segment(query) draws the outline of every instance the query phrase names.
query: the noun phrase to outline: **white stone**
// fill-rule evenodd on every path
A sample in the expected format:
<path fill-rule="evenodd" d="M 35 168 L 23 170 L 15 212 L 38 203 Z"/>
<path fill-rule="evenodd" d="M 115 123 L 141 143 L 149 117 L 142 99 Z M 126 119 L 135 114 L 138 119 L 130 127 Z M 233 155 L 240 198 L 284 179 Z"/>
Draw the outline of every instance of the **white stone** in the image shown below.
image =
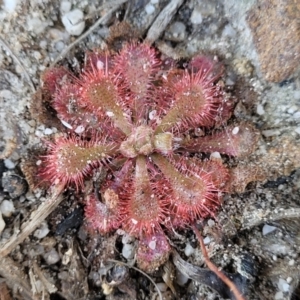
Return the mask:
<path fill-rule="evenodd" d="M 293 277 L 287 277 L 286 281 L 289 285 L 291 283 L 293 279 L 291 278 Z"/>
<path fill-rule="evenodd" d="M 300 135 L 300 127 L 296 127 L 298 128 L 295 128 L 295 132 Z"/>
<path fill-rule="evenodd" d="M 44 133 L 46 135 L 51 135 L 53 132 L 54 131 L 50 128 L 45 128 Z"/>
<path fill-rule="evenodd" d="M 122 244 L 129 244 L 134 242 L 135 240 L 136 239 L 132 236 L 124 232 L 123 233 L 122 240 Z"/>
<path fill-rule="evenodd" d="M 266 137 L 276 136 L 280 135 L 281 132 L 279 130 L 273 129 L 269 129 L 271 130 L 266 130 L 262 131 L 262 134 Z"/>
<path fill-rule="evenodd" d="M 294 90 L 294 96 L 295 100 L 300 100 L 300 90 L 296 90 L 295 92 Z"/>
<path fill-rule="evenodd" d="M 52 249 L 48 252 L 43 255 L 43 256 L 45 260 L 48 265 L 56 264 L 60 259 L 59 253 L 53 248 L 54 249 Z"/>
<path fill-rule="evenodd" d="M 287 112 L 290 114 L 294 114 L 298 109 L 298 107 L 294 105 L 292 106 L 289 108 L 288 108 Z"/>
<path fill-rule="evenodd" d="M 60 11 L 62 15 L 66 14 L 67 13 L 71 10 L 71 7 L 72 3 L 68 1 L 63 1 L 65 0 L 61 1 L 60 7 Z"/>
<path fill-rule="evenodd" d="M 274 299 L 277 300 L 283 300 L 284 298 L 283 293 L 280 291 L 279 293 L 278 291 L 275 295 Z"/>
<path fill-rule="evenodd" d="M 4 162 L 5 167 L 8 169 L 14 169 L 15 167 L 15 163 L 10 159 L 5 159 Z"/>
<path fill-rule="evenodd" d="M 27 16 L 27 21 L 28 31 L 34 32 L 34 33 L 38 35 L 42 33 L 49 24 L 48 23 L 41 20 L 37 17 Z"/>
<path fill-rule="evenodd" d="M 207 224 L 209 227 L 213 227 L 215 225 L 215 221 L 211 219 L 210 218 L 207 222 Z"/>
<path fill-rule="evenodd" d="M 15 208 L 12 201 L 7 200 L 3 200 L 0 206 L 0 209 L 3 216 L 7 217 L 11 217 L 11 216 L 15 210 Z"/>
<path fill-rule="evenodd" d="M 122 249 L 122 254 L 124 258 L 129 259 L 133 259 L 134 255 L 134 246 L 131 244 L 125 244 Z"/>
<path fill-rule="evenodd" d="M 193 254 L 195 250 L 190 244 L 191 243 L 187 243 L 184 251 L 185 255 L 188 257 Z"/>
<path fill-rule="evenodd" d="M 191 23 L 194 24 L 201 24 L 203 20 L 201 13 L 201 11 L 199 9 L 195 8 L 192 13 L 190 19 Z"/>
<path fill-rule="evenodd" d="M 224 36 L 226 36 L 232 38 L 236 36 L 236 32 L 233 27 L 229 24 L 227 24 L 224 28 L 222 34 Z"/>
<path fill-rule="evenodd" d="M 5 9 L 8 13 L 12 13 L 15 12 L 16 7 L 18 3 L 18 0 L 3 0 L 3 5 L 4 11 Z"/>
<path fill-rule="evenodd" d="M 289 266 L 294 266 L 295 264 L 295 260 L 293 259 L 291 259 L 288 263 Z"/>
<path fill-rule="evenodd" d="M 262 105 L 260 104 L 258 104 L 257 107 L 256 111 L 258 115 L 262 115 L 266 112 L 265 111 Z"/>
<path fill-rule="evenodd" d="M 279 290 L 283 292 L 288 292 L 290 288 L 290 286 L 284 279 L 280 278 L 277 285 L 278 285 Z"/>
<path fill-rule="evenodd" d="M 0 235 L 4 229 L 6 224 L 5 223 L 2 217 L 2 215 L 0 212 Z"/>
<path fill-rule="evenodd" d="M 209 244 L 211 242 L 211 238 L 208 236 L 204 238 L 203 241 L 205 245 Z"/>
<path fill-rule="evenodd" d="M 150 2 L 153 4 L 158 4 L 159 2 L 159 0 L 151 0 Z"/>
<path fill-rule="evenodd" d="M 271 226 L 267 224 L 266 224 L 263 226 L 262 233 L 264 236 L 276 230 L 277 228 L 273 226 Z"/>
<path fill-rule="evenodd" d="M 39 228 L 34 232 L 34 236 L 39 239 L 41 239 L 45 237 L 50 231 L 48 228 L 48 227 L 47 223 L 43 222 L 40 227 L 41 228 Z"/>
<path fill-rule="evenodd" d="M 149 3 L 145 6 L 145 10 L 148 15 L 150 15 L 154 13 L 155 9 L 155 7 L 150 3 Z"/>
<path fill-rule="evenodd" d="M 85 28 L 84 15 L 82 11 L 78 9 L 73 9 L 75 10 L 70 11 L 62 16 L 62 22 L 65 27 L 66 31 L 71 35 L 77 36 L 81 34 Z"/>
<path fill-rule="evenodd" d="M 299 119 L 300 117 L 300 112 L 298 111 L 293 114 L 293 118 Z"/>
<path fill-rule="evenodd" d="M 176 39 L 176 41 L 183 41 L 186 37 L 186 27 L 184 23 L 176 21 L 177 22 L 172 23 L 168 31 L 172 37 Z"/>

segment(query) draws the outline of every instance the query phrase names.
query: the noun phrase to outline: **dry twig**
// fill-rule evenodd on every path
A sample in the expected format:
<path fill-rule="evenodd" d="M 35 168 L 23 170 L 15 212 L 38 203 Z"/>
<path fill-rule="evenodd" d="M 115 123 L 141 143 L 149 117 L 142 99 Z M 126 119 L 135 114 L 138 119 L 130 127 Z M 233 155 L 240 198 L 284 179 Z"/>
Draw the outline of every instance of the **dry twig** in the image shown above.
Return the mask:
<path fill-rule="evenodd" d="M 166 28 L 179 7 L 183 4 L 183 0 L 172 0 L 161 12 L 153 23 L 149 30 L 148 31 L 146 39 L 149 43 L 152 43 L 157 40 L 162 33 Z"/>
<path fill-rule="evenodd" d="M 12 236 L 7 243 L 3 245 L 0 249 L 0 259 L 8 255 L 12 251 L 14 250 L 16 246 L 23 242 L 48 216 L 60 203 L 63 199 L 62 194 L 61 194 L 64 188 L 65 187 L 61 185 L 56 187 L 54 192 L 51 197 L 41 204 L 30 219 L 21 226 L 21 232 Z"/>
<path fill-rule="evenodd" d="M 242 221 L 243 226 L 242 229 L 246 229 L 254 227 L 264 223 L 279 221 L 283 219 L 299 219 L 300 215 L 300 208 L 295 208 L 283 209 L 277 208 L 276 210 L 268 212 L 267 213 L 262 210 L 256 210 L 256 212 L 245 212 L 243 216 L 243 223 Z"/>
<path fill-rule="evenodd" d="M 20 294 L 24 300 L 37 300 L 32 293 L 31 288 L 29 284 L 26 280 L 26 276 L 21 269 L 11 258 L 7 257 L 2 257 L 0 260 L 0 275 L 7 280 L 6 281 L 6 282 L 8 286 L 12 289 L 16 290 L 16 287 L 20 292 Z"/>

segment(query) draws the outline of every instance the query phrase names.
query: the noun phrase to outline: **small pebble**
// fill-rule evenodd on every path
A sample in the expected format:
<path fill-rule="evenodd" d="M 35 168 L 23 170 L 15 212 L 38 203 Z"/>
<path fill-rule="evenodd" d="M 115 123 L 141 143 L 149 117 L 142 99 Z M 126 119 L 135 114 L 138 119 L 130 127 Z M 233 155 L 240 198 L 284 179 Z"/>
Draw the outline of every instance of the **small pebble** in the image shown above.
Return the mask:
<path fill-rule="evenodd" d="M 66 14 L 67 13 L 71 10 L 72 3 L 68 1 L 63 1 L 65 0 L 61 1 L 60 7 L 60 11 L 62 15 Z"/>
<path fill-rule="evenodd" d="M 296 90 L 295 92 L 294 90 L 294 99 L 296 100 L 300 100 L 300 90 Z"/>
<path fill-rule="evenodd" d="M 135 253 L 134 252 L 134 246 L 131 244 L 125 244 L 122 249 L 122 254 L 124 258 L 129 259 L 133 259 Z"/>
<path fill-rule="evenodd" d="M 145 6 L 145 10 L 148 15 L 150 15 L 154 13 L 155 11 L 155 7 L 150 3 L 149 3 Z"/>
<path fill-rule="evenodd" d="M 84 15 L 82 11 L 78 9 L 75 9 L 67 13 L 62 16 L 62 22 L 65 27 L 66 31 L 71 35 L 78 36 L 82 33 L 85 27 L 85 23 L 83 19 L 84 19 Z"/>
<path fill-rule="evenodd" d="M 186 38 L 186 27 L 184 23 L 180 22 L 177 21 L 177 22 L 172 23 L 170 27 L 168 29 L 165 34 L 166 39 L 177 42 L 184 41 Z"/>
<path fill-rule="evenodd" d="M 18 3 L 18 0 L 3 0 L 3 5 L 4 11 L 5 9 L 8 13 L 12 13 L 15 12 L 16 7 Z"/>
<path fill-rule="evenodd" d="M 135 240 L 136 239 L 132 236 L 124 232 L 123 234 L 122 232 L 123 237 L 122 235 L 122 243 L 125 244 L 129 244 L 134 242 Z"/>
<path fill-rule="evenodd" d="M 7 217 L 11 217 L 11 216 L 15 210 L 15 208 L 12 201 L 7 200 L 3 200 L 0 205 L 0 209 L 3 216 Z"/>
<path fill-rule="evenodd" d="M 274 299 L 277 300 L 281 300 L 285 299 L 282 292 L 280 291 L 281 292 L 277 292 L 275 295 Z"/>
<path fill-rule="evenodd" d="M 287 277 L 286 281 L 289 285 L 291 283 L 293 279 L 291 278 L 293 277 Z"/>
<path fill-rule="evenodd" d="M 62 51 L 65 47 L 65 43 L 63 41 L 59 41 L 55 43 L 55 48 L 58 52 Z"/>
<path fill-rule="evenodd" d="M 28 31 L 33 32 L 37 35 L 41 34 L 45 29 L 48 25 L 49 24 L 41 20 L 37 17 L 28 16 L 27 19 L 27 23 Z"/>
<path fill-rule="evenodd" d="M 184 251 L 185 255 L 188 257 L 193 254 L 195 250 L 190 244 L 191 243 L 187 243 Z"/>
<path fill-rule="evenodd" d="M 1 211 L 0 214 L 0 235 L 4 229 L 6 224 L 5 223 L 2 217 Z"/>
<path fill-rule="evenodd" d="M 52 129 L 48 128 L 45 128 L 44 133 L 46 135 L 51 135 L 53 133 Z"/>
<path fill-rule="evenodd" d="M 15 168 L 15 164 L 12 160 L 8 159 L 5 159 L 4 162 L 5 167 L 8 169 L 14 169 Z"/>
<path fill-rule="evenodd" d="M 197 24 L 201 24 L 203 19 L 201 13 L 200 9 L 196 8 L 195 7 L 191 15 L 190 19 L 191 23 L 197 25 Z"/>
<path fill-rule="evenodd" d="M 275 226 L 271 226 L 267 224 L 266 224 L 263 226 L 262 233 L 264 236 L 276 230 L 277 228 Z"/>
<path fill-rule="evenodd" d="M 266 112 L 265 111 L 262 105 L 260 104 L 258 104 L 257 107 L 256 111 L 258 115 L 262 115 Z"/>
<path fill-rule="evenodd" d="M 295 262 L 296 261 L 292 259 L 292 261 L 291 259 L 288 263 L 289 266 L 294 266 Z"/>
<path fill-rule="evenodd" d="M 263 130 L 262 133 L 265 137 L 277 136 L 280 135 L 281 132 L 279 130 L 273 129 L 269 129 L 271 130 Z"/>
<path fill-rule="evenodd" d="M 43 222 L 40 227 L 40 228 L 37 229 L 34 233 L 34 237 L 39 238 L 37 239 L 42 239 L 47 236 L 47 235 L 50 231 L 48 227 L 47 223 Z"/>
<path fill-rule="evenodd" d="M 292 106 L 289 108 L 288 108 L 287 112 L 290 114 L 294 114 L 298 109 L 298 107 L 294 105 Z"/>
<path fill-rule="evenodd" d="M 215 221 L 211 219 L 210 218 L 207 222 L 207 223 L 209 227 L 213 227 L 215 225 Z"/>
<path fill-rule="evenodd" d="M 284 279 L 280 278 L 277 285 L 278 285 L 279 290 L 283 292 L 288 292 L 290 287 L 290 286 Z"/>
<path fill-rule="evenodd" d="M 44 258 L 47 264 L 50 265 L 56 264 L 60 259 L 60 257 L 57 251 L 54 248 L 52 249 L 48 252 L 43 255 Z"/>
<path fill-rule="evenodd" d="M 207 236 L 207 237 L 204 238 L 203 241 L 205 245 L 209 244 L 211 242 L 211 238 Z"/>
<path fill-rule="evenodd" d="M 299 119 L 300 117 L 300 112 L 298 111 L 293 114 L 293 118 Z"/>

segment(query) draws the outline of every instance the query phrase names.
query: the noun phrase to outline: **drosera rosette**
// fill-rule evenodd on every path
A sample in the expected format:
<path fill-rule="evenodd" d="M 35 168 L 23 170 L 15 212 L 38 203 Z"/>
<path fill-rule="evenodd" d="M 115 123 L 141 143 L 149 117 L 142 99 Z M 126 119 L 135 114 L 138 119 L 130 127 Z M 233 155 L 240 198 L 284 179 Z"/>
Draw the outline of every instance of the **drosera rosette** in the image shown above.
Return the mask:
<path fill-rule="evenodd" d="M 86 179 L 98 168 L 105 168 L 107 175 L 99 191 L 94 190 L 85 197 L 85 216 L 87 225 L 101 234 L 107 234 L 119 228 L 138 239 L 137 260 L 139 266 L 151 273 L 167 260 L 171 249 L 167 236 L 167 231 L 176 228 L 188 227 L 196 221 L 209 217 L 214 217 L 220 206 L 220 199 L 230 175 L 227 167 L 221 161 L 207 158 L 209 153 L 216 152 L 234 157 L 244 156 L 252 152 L 256 145 L 258 133 L 254 127 L 246 122 L 222 127 L 229 120 L 235 103 L 225 94 L 221 80 L 223 69 L 221 64 L 206 56 L 198 56 L 192 59 L 186 68 L 178 67 L 175 62 L 166 67 L 165 61 L 153 47 L 144 43 L 133 42 L 125 44 L 118 54 L 98 51 L 88 54 L 81 73 L 77 76 L 62 67 L 47 70 L 43 76 L 45 93 L 51 94 L 51 103 L 67 132 L 64 137 L 59 137 L 48 143 L 48 151 L 42 160 L 40 177 L 51 186 L 62 182 L 67 187 L 74 185 L 78 192 L 83 191 Z M 201 136 L 195 135 L 195 130 L 201 131 Z"/>

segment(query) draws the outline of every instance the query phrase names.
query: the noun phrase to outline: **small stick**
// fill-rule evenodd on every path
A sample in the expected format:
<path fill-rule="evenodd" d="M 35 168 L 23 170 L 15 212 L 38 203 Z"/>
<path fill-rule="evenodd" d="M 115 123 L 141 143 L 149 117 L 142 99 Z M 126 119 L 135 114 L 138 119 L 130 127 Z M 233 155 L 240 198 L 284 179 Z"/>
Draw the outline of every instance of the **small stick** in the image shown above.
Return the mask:
<path fill-rule="evenodd" d="M 25 75 L 25 77 L 27 81 L 30 86 L 33 93 L 37 92 L 36 91 L 35 87 L 27 71 L 23 65 L 20 60 L 14 53 L 7 43 L 0 37 L 0 44 L 8 51 L 11 56 L 15 61 L 16 63 L 20 65 L 21 68 Z"/>
<path fill-rule="evenodd" d="M 60 55 L 51 63 L 50 68 L 54 67 L 57 62 L 65 57 L 70 50 L 81 41 L 85 38 L 101 24 L 104 24 L 109 21 L 112 15 L 123 3 L 127 2 L 127 0 L 125 0 L 117 3 L 117 5 L 107 12 L 104 16 L 99 19 L 85 32 L 73 42 L 66 48 L 62 51 Z"/>
<path fill-rule="evenodd" d="M 182 4 L 184 0 L 171 0 L 161 12 L 153 23 L 148 31 L 146 39 L 147 42 L 151 44 L 159 38 L 159 37 L 166 28 L 167 26 L 170 22 L 172 18 L 175 14 L 178 9 Z"/>
<path fill-rule="evenodd" d="M 233 293 L 236 299 L 239 300 L 246 300 L 238 290 L 235 284 L 223 273 L 219 270 L 217 266 L 213 264 L 210 260 L 205 247 L 203 239 L 199 231 L 195 225 L 194 223 L 192 226 L 191 226 L 200 244 L 202 253 L 206 264 L 210 270 L 214 272 L 230 289 Z"/>
<path fill-rule="evenodd" d="M 0 260 L 14 250 L 16 246 L 23 242 L 50 214 L 61 202 L 63 199 L 62 193 L 64 189 L 64 185 L 60 185 L 55 188 L 53 193 L 49 199 L 41 204 L 35 212 L 33 216 L 26 222 L 22 224 L 20 233 L 12 236 L 0 249 Z"/>

